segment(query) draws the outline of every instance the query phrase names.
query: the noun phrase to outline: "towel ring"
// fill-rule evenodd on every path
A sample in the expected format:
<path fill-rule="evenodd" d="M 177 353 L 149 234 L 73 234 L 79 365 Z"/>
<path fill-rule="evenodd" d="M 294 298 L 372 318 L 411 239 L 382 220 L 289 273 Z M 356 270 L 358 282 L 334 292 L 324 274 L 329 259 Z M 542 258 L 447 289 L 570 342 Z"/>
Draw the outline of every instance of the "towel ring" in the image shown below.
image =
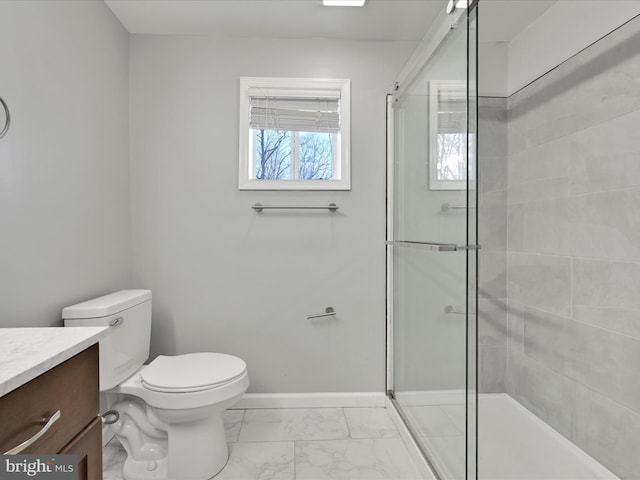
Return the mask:
<path fill-rule="evenodd" d="M 0 103 L 3 107 L 5 112 L 6 121 L 4 127 L 0 133 L 0 139 L 4 137 L 8 130 L 10 125 L 10 114 L 9 109 L 7 105 L 1 97 L 0 98 Z"/>

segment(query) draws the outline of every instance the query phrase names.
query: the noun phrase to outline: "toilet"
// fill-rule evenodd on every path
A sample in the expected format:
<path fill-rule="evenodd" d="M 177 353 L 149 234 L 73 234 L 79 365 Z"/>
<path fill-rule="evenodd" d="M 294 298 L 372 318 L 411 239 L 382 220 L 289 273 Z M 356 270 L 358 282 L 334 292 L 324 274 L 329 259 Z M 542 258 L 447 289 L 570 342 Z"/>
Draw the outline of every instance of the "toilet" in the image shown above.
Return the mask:
<path fill-rule="evenodd" d="M 152 295 L 150 290 L 123 290 L 64 308 L 62 314 L 65 327 L 106 326 L 110 329 L 100 341 L 100 390 L 105 393 L 116 414 L 110 415 L 108 419 L 118 419 L 109 426 L 126 450 L 127 456 L 122 469 L 125 480 L 163 479 L 180 480 L 203 480 L 212 478 L 223 469 L 228 459 L 228 451 L 221 413 L 236 403 L 248 388 L 249 380 L 245 362 L 232 355 L 206 352 L 169 356 L 160 355 L 148 364 L 143 364 L 149 357 Z"/>

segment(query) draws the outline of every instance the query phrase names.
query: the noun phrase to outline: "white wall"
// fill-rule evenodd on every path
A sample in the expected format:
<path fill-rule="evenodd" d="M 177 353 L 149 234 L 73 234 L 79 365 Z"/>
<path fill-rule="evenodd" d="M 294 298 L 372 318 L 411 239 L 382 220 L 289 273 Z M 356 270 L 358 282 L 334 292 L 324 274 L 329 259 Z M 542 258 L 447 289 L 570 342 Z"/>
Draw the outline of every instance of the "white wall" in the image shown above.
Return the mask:
<path fill-rule="evenodd" d="M 128 126 L 128 35 L 103 2 L 58 1 L 54 2 L 2 1 L 0 5 L 0 95 L 11 108 L 12 126 L 0 143 L 0 326 L 59 326 L 62 306 L 93 296 L 129 286 L 131 258 L 130 199 Z"/>
<path fill-rule="evenodd" d="M 131 43 L 131 95 L 134 279 L 137 286 L 154 289 L 154 321 L 151 355 L 210 350 L 238 355 L 247 361 L 253 392 L 383 391 L 385 367 L 385 93 L 415 44 L 298 40 L 213 39 L 204 37 L 133 36 Z M 352 190 L 348 192 L 254 192 L 237 190 L 238 134 L 238 80 L 240 76 L 273 76 L 350 78 L 352 82 Z M 255 202 L 293 205 L 338 203 L 340 212 L 255 212 L 249 207 Z M 322 312 L 329 304 L 339 313 L 335 319 L 307 320 L 305 315 Z"/>

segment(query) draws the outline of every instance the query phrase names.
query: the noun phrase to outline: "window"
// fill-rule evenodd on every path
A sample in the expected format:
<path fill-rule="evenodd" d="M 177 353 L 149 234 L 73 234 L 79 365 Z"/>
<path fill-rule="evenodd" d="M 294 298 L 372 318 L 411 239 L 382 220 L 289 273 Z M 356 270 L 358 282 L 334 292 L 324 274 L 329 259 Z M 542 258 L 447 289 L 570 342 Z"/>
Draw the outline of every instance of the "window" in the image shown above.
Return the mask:
<path fill-rule="evenodd" d="M 467 139 L 472 143 L 476 138 L 472 135 L 467 136 L 467 100 L 466 83 L 462 81 L 430 81 L 429 89 L 429 188 L 433 190 L 454 190 L 467 188 Z M 475 171 L 469 171 L 469 178 L 472 183 L 475 179 Z M 472 149 L 474 145 L 468 145 Z"/>
<path fill-rule="evenodd" d="M 350 131 L 350 80 L 240 77 L 239 174 L 239 188 L 261 190 L 350 190 Z"/>

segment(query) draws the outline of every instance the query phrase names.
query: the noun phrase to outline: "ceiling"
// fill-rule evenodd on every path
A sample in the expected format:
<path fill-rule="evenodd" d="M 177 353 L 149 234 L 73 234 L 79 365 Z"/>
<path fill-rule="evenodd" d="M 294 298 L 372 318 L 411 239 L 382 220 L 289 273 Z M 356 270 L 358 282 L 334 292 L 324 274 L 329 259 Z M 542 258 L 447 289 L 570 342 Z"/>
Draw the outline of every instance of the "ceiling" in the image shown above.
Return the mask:
<path fill-rule="evenodd" d="M 170 34 L 209 35 L 223 37 L 295 38 L 319 38 L 361 40 L 420 40 L 439 11 L 445 7 L 447 0 L 369 0 L 364 7 L 324 7 L 319 0 L 104 0 L 129 32 L 136 34 Z"/>
<path fill-rule="evenodd" d="M 368 0 L 364 7 L 323 7 L 320 0 L 104 0 L 129 32 L 133 34 L 156 34 L 209 35 L 218 37 L 299 38 L 315 38 L 382 41 L 398 40 L 403 41 L 417 41 L 422 38 L 440 11 L 445 8 L 447 0 Z M 508 42 L 532 21 L 546 11 L 557 0 L 480 0 L 480 40 L 486 42 Z"/>

